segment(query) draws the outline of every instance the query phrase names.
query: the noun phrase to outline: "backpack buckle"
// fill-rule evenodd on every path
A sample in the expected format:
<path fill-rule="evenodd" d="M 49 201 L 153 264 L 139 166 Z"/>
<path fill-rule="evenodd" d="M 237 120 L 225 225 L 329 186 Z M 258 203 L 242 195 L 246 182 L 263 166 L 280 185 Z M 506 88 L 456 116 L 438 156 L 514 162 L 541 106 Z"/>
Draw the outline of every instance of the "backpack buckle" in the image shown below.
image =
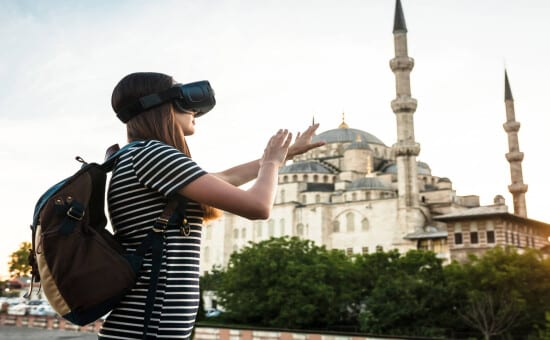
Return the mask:
<path fill-rule="evenodd" d="M 67 210 L 66 215 L 71 218 L 80 222 L 85 214 L 84 210 L 79 207 L 73 205 Z"/>

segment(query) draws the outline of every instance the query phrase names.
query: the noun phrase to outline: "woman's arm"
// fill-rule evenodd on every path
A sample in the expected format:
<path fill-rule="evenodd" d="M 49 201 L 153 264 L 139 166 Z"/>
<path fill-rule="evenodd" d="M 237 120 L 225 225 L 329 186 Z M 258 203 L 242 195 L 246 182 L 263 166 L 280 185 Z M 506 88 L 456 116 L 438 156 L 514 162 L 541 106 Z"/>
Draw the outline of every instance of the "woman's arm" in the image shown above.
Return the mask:
<path fill-rule="evenodd" d="M 286 130 L 281 130 L 272 137 L 265 148 L 263 156 L 258 162 L 257 180 L 252 187 L 247 190 L 242 190 L 227 182 L 213 175 L 208 174 L 200 177 L 178 191 L 180 194 L 198 202 L 202 203 L 251 219 L 264 219 L 268 218 L 273 205 L 278 177 L 278 169 L 284 162 L 293 136 Z"/>
<path fill-rule="evenodd" d="M 218 173 L 214 173 L 213 175 L 227 182 L 236 186 L 242 185 L 256 178 L 260 167 L 260 159 L 239 165 Z M 285 160 L 290 160 L 295 156 L 306 152 L 314 148 L 324 145 L 326 142 L 321 142 L 311 143 L 311 140 L 315 132 L 319 126 L 319 124 L 314 124 L 309 127 L 302 133 L 298 132 L 295 142 L 290 146 Z"/>

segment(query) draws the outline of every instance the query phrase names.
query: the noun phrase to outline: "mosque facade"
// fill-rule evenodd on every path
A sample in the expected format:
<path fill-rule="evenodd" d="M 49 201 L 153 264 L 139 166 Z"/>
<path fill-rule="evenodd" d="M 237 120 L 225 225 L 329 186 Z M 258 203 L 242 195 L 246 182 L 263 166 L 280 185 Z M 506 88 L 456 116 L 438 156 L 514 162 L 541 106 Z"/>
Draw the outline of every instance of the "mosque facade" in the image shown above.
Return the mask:
<path fill-rule="evenodd" d="M 528 218 L 525 201 L 528 187 L 524 184 L 521 165 L 524 154 L 520 151 L 518 133 L 520 125 L 515 119 L 514 105 L 508 77 L 505 72 L 505 97 L 506 121 L 503 126 L 508 137 L 509 151 L 505 156 L 510 164 L 511 183 L 508 188 L 513 197 L 513 212 L 509 212 L 502 196 L 496 196 L 492 205 L 480 206 L 479 195 L 457 196 L 450 179 L 432 174 L 429 165 L 416 159 L 420 152 L 420 145 L 414 138 L 414 113 L 418 102 L 411 96 L 410 75 L 415 63 L 407 52 L 407 30 L 400 0 L 396 0 L 394 28 L 395 57 L 389 61 L 396 80 L 396 98 L 390 103 L 396 118 L 397 136 L 394 145 L 387 145 L 371 133 L 347 126 L 344 117 L 339 127 L 319 133 L 313 141 L 323 140 L 327 144 L 297 157 L 289 164 L 280 169 L 276 199 L 270 218 L 264 221 L 253 221 L 225 212 L 223 217 L 206 225 L 203 230 L 201 271 L 205 272 L 216 266 L 225 266 L 232 253 L 254 243 L 274 237 L 293 236 L 310 240 L 329 249 L 340 249 L 350 255 L 397 249 L 402 253 L 412 249 L 432 250 L 445 262 L 465 259 L 468 253 L 479 253 L 496 246 L 513 246 L 521 251 L 527 248 L 549 249 L 550 224 Z"/>

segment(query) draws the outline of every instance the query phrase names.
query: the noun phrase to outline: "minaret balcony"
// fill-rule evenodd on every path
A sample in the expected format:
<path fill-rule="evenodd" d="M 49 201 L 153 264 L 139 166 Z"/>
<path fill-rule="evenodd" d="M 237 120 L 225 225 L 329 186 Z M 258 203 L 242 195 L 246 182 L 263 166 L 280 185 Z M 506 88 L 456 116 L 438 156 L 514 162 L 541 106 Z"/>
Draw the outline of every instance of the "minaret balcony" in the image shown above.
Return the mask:
<path fill-rule="evenodd" d="M 393 72 L 400 71 L 409 71 L 413 69 L 414 65 L 414 59 L 410 57 L 406 56 L 400 56 L 394 58 L 390 60 L 390 67 Z"/>
<path fill-rule="evenodd" d="M 417 107 L 417 100 L 411 97 L 407 96 L 401 96 L 391 101 L 391 106 L 394 113 L 409 112 L 415 112 Z"/>
<path fill-rule="evenodd" d="M 526 193 L 528 190 L 528 185 L 523 183 L 514 183 L 508 186 L 508 188 L 510 193 L 515 194 L 522 193 Z"/>
<path fill-rule="evenodd" d="M 420 144 L 418 143 L 407 144 L 405 143 L 397 143 L 392 146 L 392 150 L 394 154 L 396 157 L 403 156 L 418 156 L 420 152 Z"/>
<path fill-rule="evenodd" d="M 505 123 L 504 122 L 503 127 L 506 132 L 515 132 L 519 131 L 520 127 L 520 123 L 515 121 L 509 121 Z"/>
<path fill-rule="evenodd" d="M 523 152 L 515 151 L 511 151 L 513 152 L 506 153 L 506 158 L 508 161 L 509 162 L 520 162 L 522 161 L 524 157 L 524 153 Z"/>

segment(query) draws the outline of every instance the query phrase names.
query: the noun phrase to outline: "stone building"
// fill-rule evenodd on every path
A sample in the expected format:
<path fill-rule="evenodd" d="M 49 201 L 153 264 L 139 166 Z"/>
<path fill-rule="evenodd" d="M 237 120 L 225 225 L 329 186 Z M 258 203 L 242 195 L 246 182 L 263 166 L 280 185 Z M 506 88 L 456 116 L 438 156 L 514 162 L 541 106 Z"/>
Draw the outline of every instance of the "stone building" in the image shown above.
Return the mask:
<path fill-rule="evenodd" d="M 549 247 L 550 224 L 527 218 L 525 195 L 528 186 L 523 181 L 521 166 L 523 154 L 519 149 L 518 132 L 521 124 L 516 122 L 512 95 L 508 78 L 505 72 L 505 93 L 506 121 L 503 127 L 508 135 L 509 151 L 505 156 L 509 160 L 512 184 L 508 187 L 514 199 L 514 213 L 509 212 L 502 196 L 496 196 L 493 205 L 480 206 L 479 196 L 457 196 L 450 179 L 432 174 L 429 164 L 416 161 L 421 149 L 414 136 L 414 113 L 418 102 L 411 95 L 410 76 L 414 63 L 407 50 L 407 30 L 400 0 L 396 0 L 394 28 L 395 57 L 389 61 L 396 80 L 396 98 L 390 103 L 396 117 L 397 138 L 394 144 L 389 146 L 371 133 L 347 126 L 343 116 L 339 127 L 319 133 L 313 140 L 326 140 L 327 144 L 298 157 L 280 170 L 278 191 L 271 217 L 265 221 L 252 221 L 227 213 L 223 217 L 204 226 L 201 269 L 206 272 L 216 265 L 224 266 L 232 253 L 254 242 L 287 235 L 313 240 L 317 245 L 324 245 L 329 249 L 342 249 L 348 254 L 374 252 L 380 250 L 398 249 L 402 253 L 412 249 L 430 249 L 444 260 L 461 259 L 469 253 L 478 253 L 498 245 L 509 245 L 520 249 Z"/>

